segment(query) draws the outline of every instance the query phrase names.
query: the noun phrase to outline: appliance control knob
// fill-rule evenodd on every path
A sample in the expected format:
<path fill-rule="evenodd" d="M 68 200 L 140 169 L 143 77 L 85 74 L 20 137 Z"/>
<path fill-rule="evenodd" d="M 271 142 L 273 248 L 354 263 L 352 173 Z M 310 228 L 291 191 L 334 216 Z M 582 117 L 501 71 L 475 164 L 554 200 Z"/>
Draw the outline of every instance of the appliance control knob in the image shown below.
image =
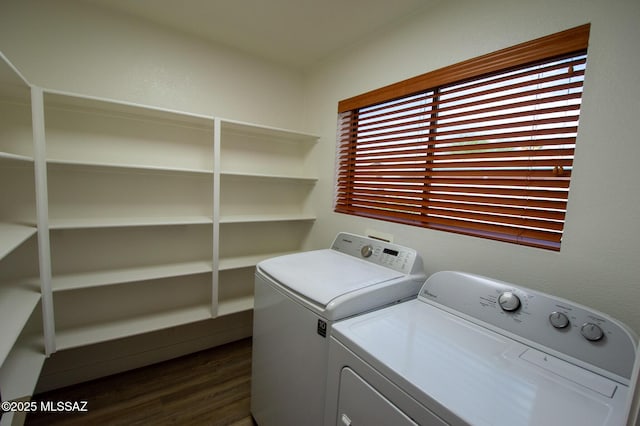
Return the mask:
<path fill-rule="evenodd" d="M 561 312 L 553 311 L 549 316 L 549 320 L 551 324 L 554 328 L 560 329 L 565 328 L 569 325 L 569 320 L 566 314 L 565 314 Z"/>
<path fill-rule="evenodd" d="M 361 255 L 366 258 L 370 257 L 373 253 L 373 247 L 370 245 L 366 245 L 361 248 Z"/>
<path fill-rule="evenodd" d="M 520 299 L 514 292 L 510 291 L 506 291 L 501 293 L 498 299 L 498 302 L 500 306 L 504 311 L 511 312 L 518 310 L 521 305 Z"/>
<path fill-rule="evenodd" d="M 581 333 L 583 337 L 590 341 L 598 341 L 600 340 L 605 336 L 600 326 L 593 323 L 584 323 L 581 328 Z"/>

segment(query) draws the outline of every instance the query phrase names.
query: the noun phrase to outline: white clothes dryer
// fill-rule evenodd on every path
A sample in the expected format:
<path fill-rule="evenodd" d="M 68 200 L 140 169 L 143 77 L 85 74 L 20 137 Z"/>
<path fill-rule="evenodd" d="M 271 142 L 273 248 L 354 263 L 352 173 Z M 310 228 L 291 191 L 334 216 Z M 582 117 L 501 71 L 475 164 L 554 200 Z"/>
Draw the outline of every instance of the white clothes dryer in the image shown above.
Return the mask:
<path fill-rule="evenodd" d="M 425 277 L 421 258 L 413 249 L 353 234 L 339 233 L 330 248 L 277 257 L 260 262 L 256 269 L 253 329 L 251 402 L 251 413 L 259 426 L 323 425 L 329 334 L 334 323 L 339 320 L 416 297 Z"/>
<path fill-rule="evenodd" d="M 626 423 L 630 381 L 637 349 L 637 336 L 623 324 L 602 313 L 566 300 L 507 283 L 475 275 L 456 272 L 439 272 L 429 277 L 416 299 L 336 323 L 332 329 L 327 383 L 325 425 L 356 426 L 417 425 L 532 426 L 620 426 Z"/>

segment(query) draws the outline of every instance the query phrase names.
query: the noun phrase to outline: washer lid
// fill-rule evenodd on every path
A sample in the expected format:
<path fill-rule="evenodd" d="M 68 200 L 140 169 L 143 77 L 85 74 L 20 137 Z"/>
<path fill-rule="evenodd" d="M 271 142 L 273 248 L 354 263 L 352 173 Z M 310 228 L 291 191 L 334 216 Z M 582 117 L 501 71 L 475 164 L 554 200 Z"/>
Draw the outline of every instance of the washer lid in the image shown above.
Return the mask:
<path fill-rule="evenodd" d="M 334 298 L 365 287 L 405 276 L 400 272 L 329 249 L 324 249 L 281 256 L 260 262 L 259 268 L 277 282 L 305 298 L 315 303 L 326 307 Z"/>

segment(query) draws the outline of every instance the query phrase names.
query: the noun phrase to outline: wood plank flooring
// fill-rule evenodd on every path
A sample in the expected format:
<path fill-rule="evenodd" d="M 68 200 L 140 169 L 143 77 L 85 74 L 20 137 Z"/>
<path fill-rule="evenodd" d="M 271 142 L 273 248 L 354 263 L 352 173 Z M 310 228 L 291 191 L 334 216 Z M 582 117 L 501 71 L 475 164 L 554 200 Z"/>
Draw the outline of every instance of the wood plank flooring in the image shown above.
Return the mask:
<path fill-rule="evenodd" d="M 250 426 L 255 425 L 250 415 L 251 342 L 249 338 L 172 360 L 34 396 L 33 401 L 87 401 L 88 412 L 78 413 L 29 413 L 25 425 L 29 426 L 48 425 L 199 425 L 219 425 Z"/>

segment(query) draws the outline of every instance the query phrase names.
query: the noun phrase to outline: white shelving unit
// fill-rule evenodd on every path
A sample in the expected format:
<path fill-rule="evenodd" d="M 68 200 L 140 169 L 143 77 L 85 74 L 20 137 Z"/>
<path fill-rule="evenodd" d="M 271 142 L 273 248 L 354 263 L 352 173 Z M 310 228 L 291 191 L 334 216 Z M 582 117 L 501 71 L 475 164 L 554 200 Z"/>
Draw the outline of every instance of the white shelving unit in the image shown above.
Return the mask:
<path fill-rule="evenodd" d="M 44 97 L 49 224 L 51 244 L 52 287 L 55 310 L 56 345 L 58 349 L 66 349 L 120 338 L 211 318 L 211 279 L 213 271 L 213 118 L 45 90 Z"/>
<path fill-rule="evenodd" d="M 34 148 L 32 125 L 31 88 L 0 52 L 0 197 L 3 201 L 0 205 L 0 336 L 0 384 L 3 400 L 25 399 L 32 394 L 45 358 L 44 348 L 42 344 L 42 321 L 40 313 L 41 289 L 38 265 L 37 227 Z"/>
<path fill-rule="evenodd" d="M 253 267 L 262 259 L 299 249 L 315 217 L 308 209 L 307 200 L 317 179 L 307 174 L 309 154 L 317 137 L 297 132 L 203 116 L 198 116 L 45 90 L 43 99 L 47 157 L 48 225 L 50 232 L 53 304 L 55 308 L 56 349 L 71 348 L 249 310 L 253 307 Z"/>
<path fill-rule="evenodd" d="M 216 150 L 219 154 L 220 188 L 219 211 L 215 212 L 219 219 L 219 245 L 218 272 L 214 286 L 217 297 L 217 312 L 219 316 L 251 309 L 253 305 L 253 276 L 255 265 L 263 259 L 299 250 L 315 218 L 308 206 L 308 199 L 318 179 L 307 172 L 314 169 L 309 162 L 310 154 L 318 137 L 304 133 L 228 120 L 219 120 L 219 136 Z"/>
<path fill-rule="evenodd" d="M 252 310 L 255 265 L 264 259 L 301 250 L 315 217 L 308 202 L 317 180 L 310 171 L 316 169 L 310 158 L 318 137 L 300 132 L 48 90 L 27 84 L 0 53 L 0 198 L 12 201 L 0 203 L 0 386 L 3 398 L 28 398 L 32 393 L 46 355 L 62 350 L 106 342 Z"/>

